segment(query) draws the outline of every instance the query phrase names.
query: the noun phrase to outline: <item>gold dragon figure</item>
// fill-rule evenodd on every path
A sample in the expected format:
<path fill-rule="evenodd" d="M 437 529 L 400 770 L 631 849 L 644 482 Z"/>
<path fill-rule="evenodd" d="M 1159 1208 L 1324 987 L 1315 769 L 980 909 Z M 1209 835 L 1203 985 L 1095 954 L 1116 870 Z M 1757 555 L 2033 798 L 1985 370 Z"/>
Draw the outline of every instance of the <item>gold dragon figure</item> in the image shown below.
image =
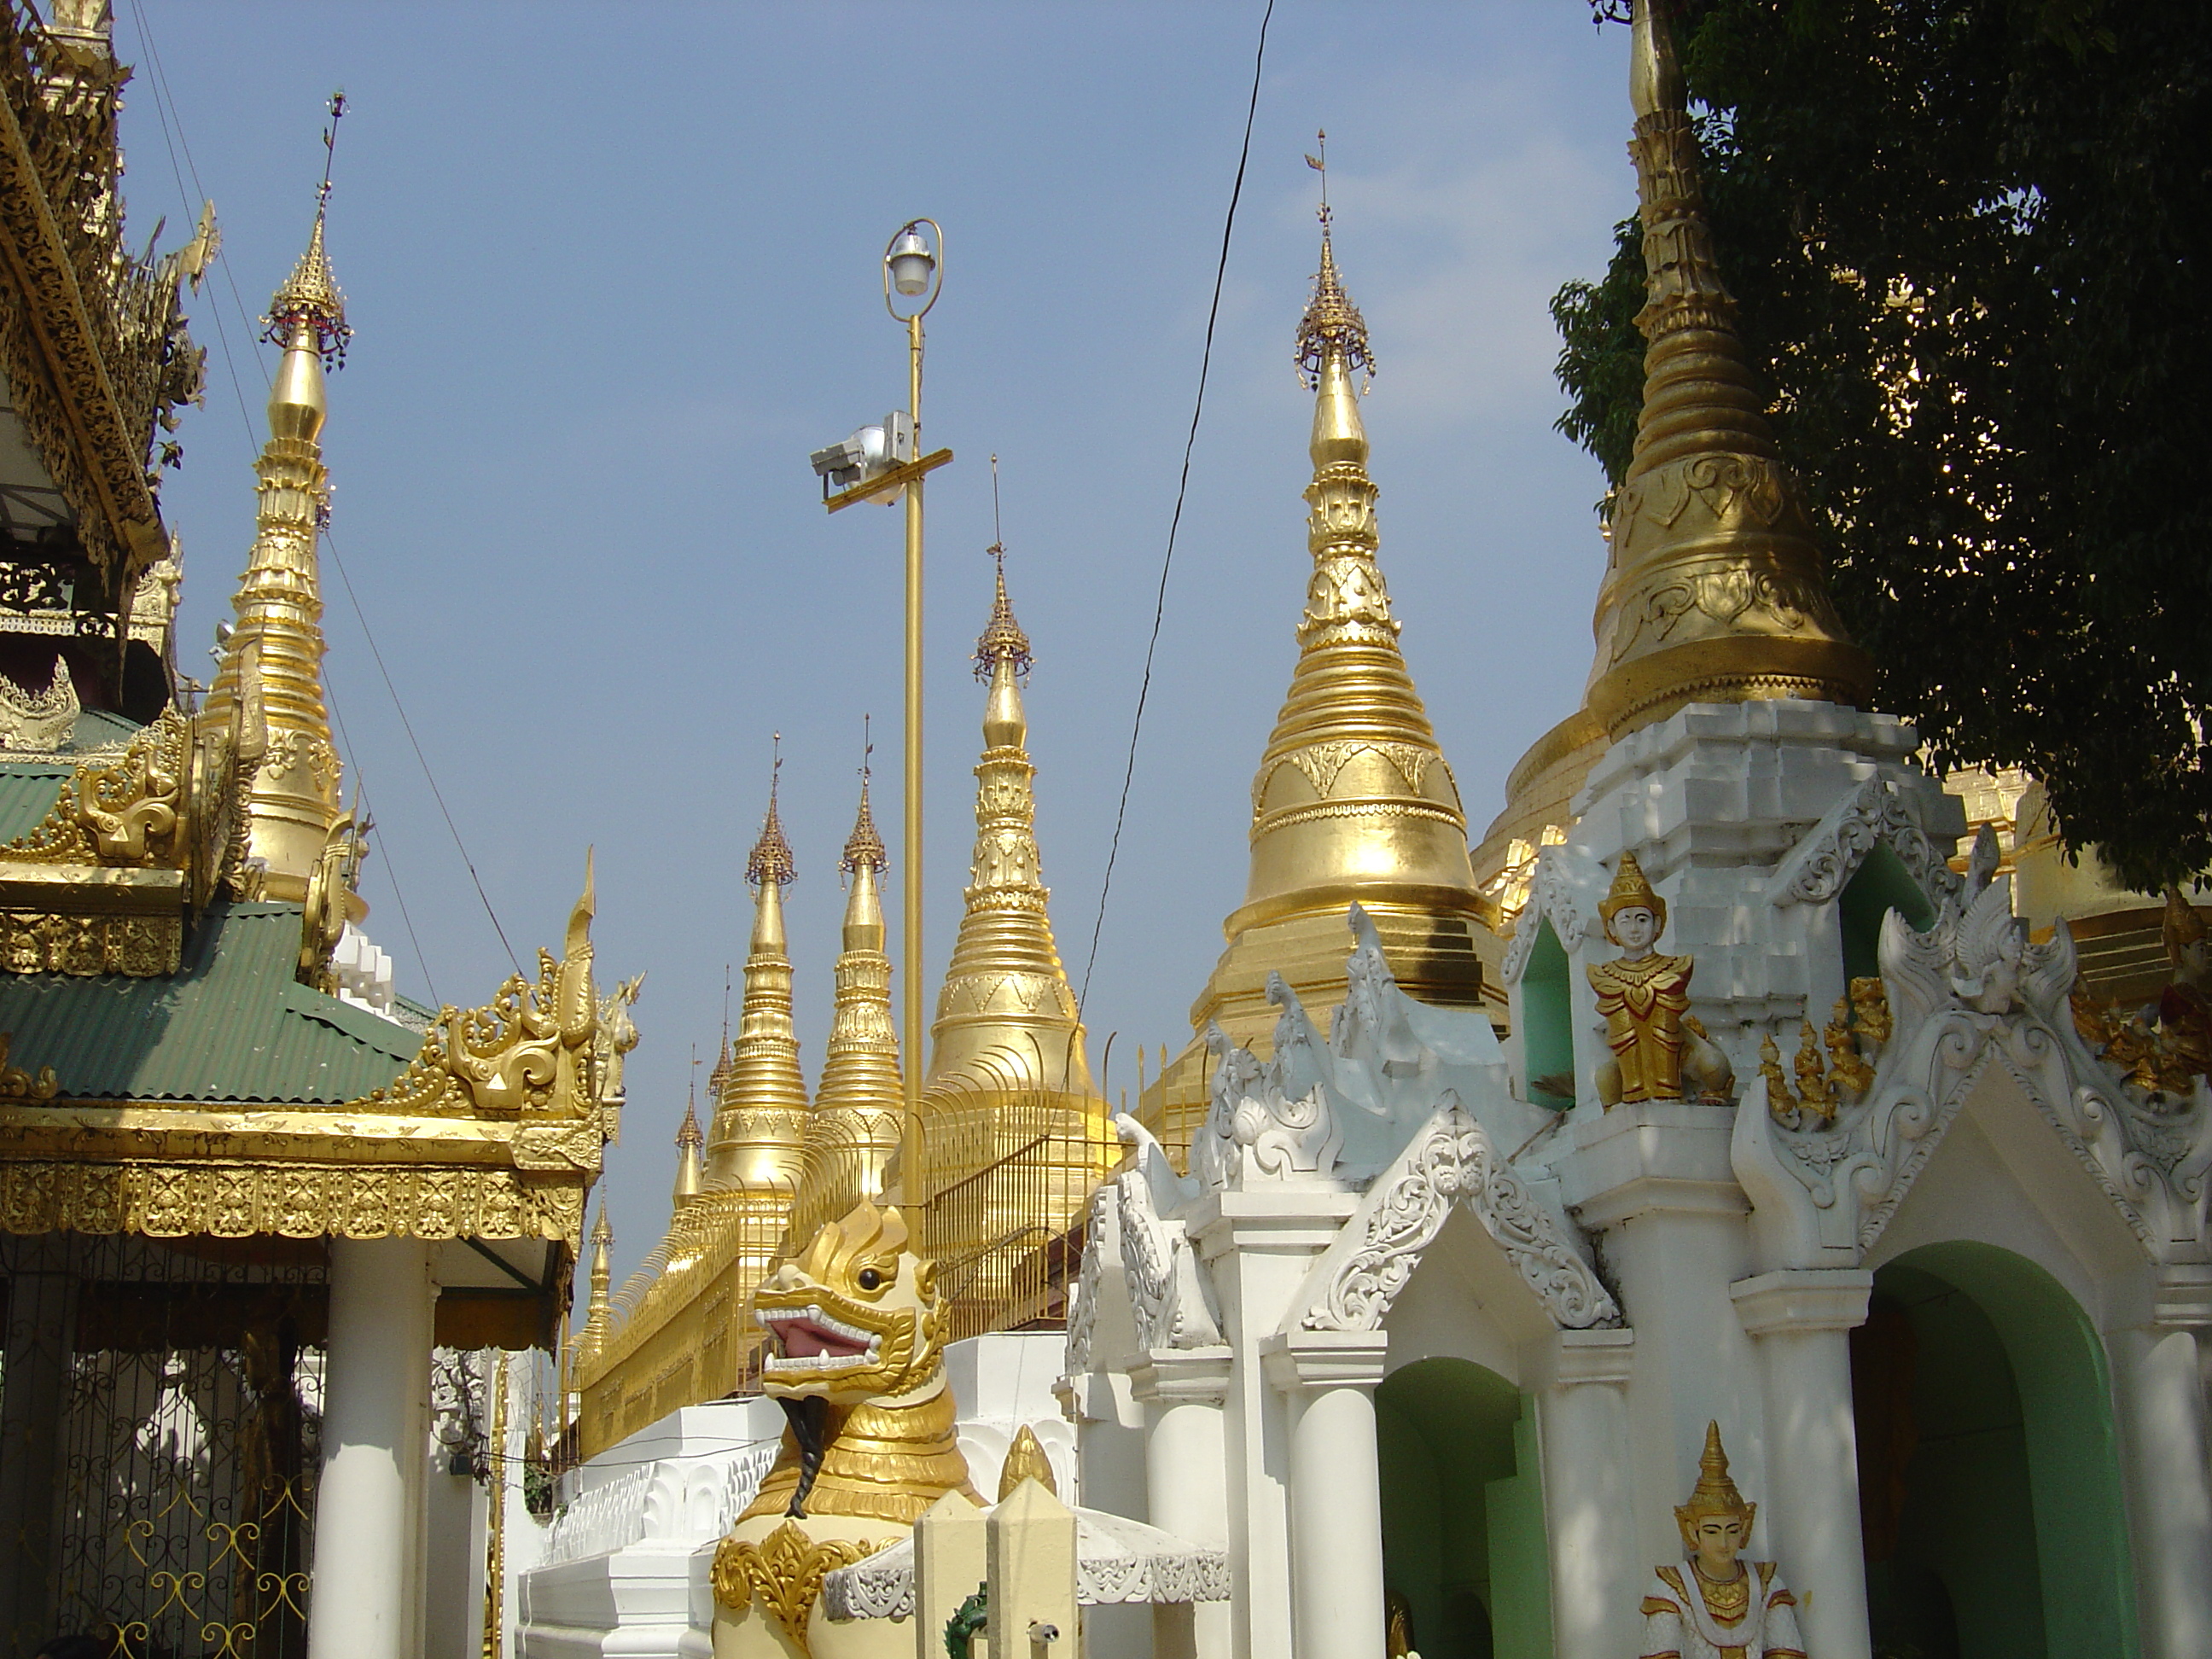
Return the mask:
<path fill-rule="evenodd" d="M 832 1625 L 815 1614 L 824 1575 L 902 1540 L 924 1510 L 951 1490 L 981 1505 L 955 1437 L 956 1408 L 942 1362 L 945 1316 L 933 1263 L 916 1255 L 902 1213 L 865 1202 L 819 1230 L 799 1255 L 785 1262 L 755 1293 L 752 1314 L 770 1340 L 763 1389 L 782 1406 L 788 1421 L 780 1456 L 752 1503 L 719 1547 L 711 1574 L 717 1605 L 714 1637 L 715 1659 L 892 1659 L 912 1650 L 912 1632 L 884 1620 Z"/>

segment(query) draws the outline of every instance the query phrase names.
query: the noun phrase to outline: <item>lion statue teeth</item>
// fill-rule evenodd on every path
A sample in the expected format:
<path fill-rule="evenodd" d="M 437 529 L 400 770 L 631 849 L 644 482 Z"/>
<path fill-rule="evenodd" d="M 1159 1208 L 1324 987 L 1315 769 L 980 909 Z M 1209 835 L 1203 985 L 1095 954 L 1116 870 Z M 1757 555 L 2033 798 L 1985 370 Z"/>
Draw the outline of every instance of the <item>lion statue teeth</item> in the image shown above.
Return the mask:
<path fill-rule="evenodd" d="M 955 1437 L 956 1408 L 943 1368 L 945 1315 L 933 1263 L 916 1255 L 901 1212 L 864 1202 L 823 1229 L 757 1290 L 752 1312 L 771 1345 L 763 1369 L 764 1391 L 781 1403 L 789 1420 L 780 1455 L 753 1502 L 720 1546 L 714 1565 L 715 1659 L 902 1659 L 913 1644 L 910 1632 L 882 1620 L 835 1626 L 815 1615 L 823 1575 L 903 1539 L 921 1513 L 950 1490 L 981 1504 Z"/>

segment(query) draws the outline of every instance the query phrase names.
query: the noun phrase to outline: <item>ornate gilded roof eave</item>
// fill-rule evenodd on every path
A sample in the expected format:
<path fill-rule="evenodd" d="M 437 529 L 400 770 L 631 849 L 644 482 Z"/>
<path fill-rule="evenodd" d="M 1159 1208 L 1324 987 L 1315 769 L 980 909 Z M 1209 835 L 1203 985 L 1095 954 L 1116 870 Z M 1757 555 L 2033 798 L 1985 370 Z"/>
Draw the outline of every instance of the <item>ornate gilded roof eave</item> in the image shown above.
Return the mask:
<path fill-rule="evenodd" d="M 177 971 L 185 921 L 225 888 L 241 893 L 242 851 L 234 833 L 244 769 L 258 756 L 261 733 L 251 702 L 237 707 L 230 721 L 193 723 L 172 708 L 136 734 L 119 753 L 94 754 L 79 762 L 39 826 L 0 848 L 0 970 L 150 976 Z M 46 918 L 92 919 L 85 927 L 44 927 L 34 924 Z"/>
<path fill-rule="evenodd" d="M 112 94 L 123 75 L 109 63 L 103 79 L 90 78 L 81 53 L 70 53 L 75 95 L 58 98 L 32 60 L 43 41 L 12 6 L 0 8 L 0 260 L 10 281 L 0 283 L 0 352 L 33 441 L 76 519 L 78 538 L 116 599 L 169 550 L 147 465 L 155 420 L 182 403 L 196 401 L 204 379 L 204 356 L 183 330 L 176 302 L 177 262 L 143 266 L 123 255 L 116 236 L 83 223 L 65 228 L 53 210 L 49 191 L 89 167 L 80 149 L 105 143 L 112 175 Z M 51 167 L 40 165 L 41 149 L 53 158 Z M 131 386 L 117 384 L 127 368 Z"/>
<path fill-rule="evenodd" d="M 601 1168 L 616 1034 L 601 1027 L 588 932 L 596 902 L 588 861 L 584 891 L 572 914 L 561 958 L 541 951 L 537 982 L 514 975 L 489 1005 L 468 1010 L 442 1007 L 416 1060 L 390 1085 L 337 1106 L 180 1102 L 76 1101 L 61 1095 L 50 1071 L 28 1072 L 35 1055 L 11 1064 L 0 1042 L 0 1229 L 20 1232 L 54 1230 L 185 1236 L 544 1237 L 580 1248 L 584 1198 Z"/>
<path fill-rule="evenodd" d="M 1596 649 L 1585 701 L 1591 715 L 1616 739 L 1691 702 L 1803 697 L 1863 705 L 1872 687 L 1872 664 L 1846 635 L 1826 587 L 1821 560 L 1795 482 L 1778 456 L 1711 243 L 1699 179 L 1699 152 L 1669 29 L 1650 0 L 1639 0 L 1632 21 L 1631 89 L 1648 300 L 1636 321 L 1648 341 L 1644 398 L 1632 459 L 1609 516 L 1609 562 L 1593 620 Z"/>

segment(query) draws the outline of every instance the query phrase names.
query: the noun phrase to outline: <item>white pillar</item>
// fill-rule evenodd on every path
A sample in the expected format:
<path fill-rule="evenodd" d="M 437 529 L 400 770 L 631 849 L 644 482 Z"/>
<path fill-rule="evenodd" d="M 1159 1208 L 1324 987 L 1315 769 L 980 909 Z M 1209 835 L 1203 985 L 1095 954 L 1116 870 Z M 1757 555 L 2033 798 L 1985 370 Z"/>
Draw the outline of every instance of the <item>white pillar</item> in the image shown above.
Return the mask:
<path fill-rule="evenodd" d="M 1290 1507 L 1295 1659 L 1384 1659 L 1385 1619 L 1378 1455 L 1373 1392 L 1382 1375 L 1388 1339 L 1380 1332 L 1300 1332 L 1268 1338 L 1261 1353 L 1270 1382 L 1291 1396 Z"/>
<path fill-rule="evenodd" d="M 1224 1410 L 1233 1357 L 1226 1345 L 1183 1350 L 1153 1350 L 1129 1372 L 1133 1395 L 1146 1409 L 1147 1518 L 1151 1523 L 1184 1540 L 1212 1548 L 1226 1548 L 1229 1536 L 1229 1489 Z M 1188 1607 L 1161 1605 L 1154 1609 L 1156 1659 L 1173 1659 L 1187 1652 L 1195 1659 L 1230 1659 L 1234 1641 L 1230 1603 L 1209 1601 Z"/>
<path fill-rule="evenodd" d="M 1626 1390 L 1634 1358 L 1634 1334 L 1628 1329 L 1559 1331 L 1551 1360 L 1552 1376 L 1538 1398 L 1543 1492 L 1547 1526 L 1554 1644 L 1556 1659 L 1613 1659 L 1634 1650 L 1643 1628 L 1638 1611 L 1647 1566 L 1638 1556 L 1634 1515 Z"/>
<path fill-rule="evenodd" d="M 1865 1320 L 1874 1277 L 1869 1271 L 1852 1270 L 1781 1270 L 1737 1281 L 1730 1290 L 1744 1328 L 1755 1340 L 1763 1368 L 1767 1431 L 1766 1492 L 1761 1510 L 1784 1579 L 1798 1597 L 1798 1620 L 1808 1650 L 1824 1659 L 1869 1659 L 1871 1646 L 1867 1607 L 1848 1334 Z"/>
<path fill-rule="evenodd" d="M 2212 1288 L 2185 1270 L 2168 1270 L 2154 1324 L 2108 1336 L 2127 1456 L 2127 1484 L 2132 1522 L 2142 1659 L 2190 1659 L 2212 1651 L 2212 1464 L 2208 1464 L 2208 1435 L 2197 1333 L 2212 1312 Z M 2194 1282 L 2174 1283 L 2184 1273 Z"/>
<path fill-rule="evenodd" d="M 409 1595 L 420 1584 L 422 1532 L 421 1505 L 435 1293 L 429 1244 L 418 1239 L 334 1240 L 331 1245 L 322 1467 L 319 1485 L 310 1607 L 309 1659 L 415 1659 L 418 1620 Z"/>

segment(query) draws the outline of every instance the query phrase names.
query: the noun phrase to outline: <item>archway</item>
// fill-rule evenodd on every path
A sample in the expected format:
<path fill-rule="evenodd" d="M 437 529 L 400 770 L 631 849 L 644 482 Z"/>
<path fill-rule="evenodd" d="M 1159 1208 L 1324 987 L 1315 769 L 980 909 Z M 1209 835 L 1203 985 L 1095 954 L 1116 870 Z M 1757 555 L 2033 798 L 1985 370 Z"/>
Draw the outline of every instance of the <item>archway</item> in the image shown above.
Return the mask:
<path fill-rule="evenodd" d="M 1868 1322 L 1852 1334 L 1851 1357 L 1869 1607 L 1876 1654 L 1917 1655 L 1918 1659 L 2131 1659 L 2136 1650 L 2126 1527 L 2103 1347 L 2075 1299 L 2041 1267 L 1996 1246 L 1958 1240 L 1916 1249 L 1877 1269 Z"/>
<path fill-rule="evenodd" d="M 1520 1390 L 1495 1373 L 1462 1358 L 1430 1358 L 1406 1365 L 1382 1380 L 1376 1394 L 1386 1583 L 1411 1614 L 1413 1641 L 1424 1659 L 1539 1659 L 1552 1653 L 1549 1577 L 1534 1416 Z"/>

